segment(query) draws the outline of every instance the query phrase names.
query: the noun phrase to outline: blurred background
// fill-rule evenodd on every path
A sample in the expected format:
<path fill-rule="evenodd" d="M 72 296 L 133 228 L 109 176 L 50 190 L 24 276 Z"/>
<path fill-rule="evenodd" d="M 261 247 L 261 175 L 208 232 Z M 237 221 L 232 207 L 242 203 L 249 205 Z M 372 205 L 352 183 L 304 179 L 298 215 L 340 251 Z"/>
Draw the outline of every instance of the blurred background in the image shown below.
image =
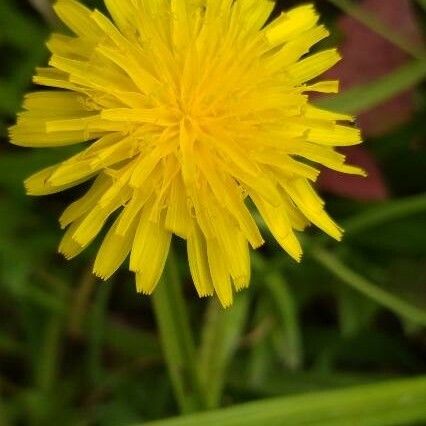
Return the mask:
<path fill-rule="evenodd" d="M 136 425 L 204 408 L 236 406 L 241 403 L 279 397 L 279 408 L 290 400 L 294 409 L 303 407 L 308 425 L 426 425 L 426 380 L 412 396 L 409 380 L 398 385 L 398 378 L 414 379 L 426 374 L 426 69 L 424 40 L 426 17 L 425 0 L 320 0 L 315 3 L 333 34 L 323 46 L 338 45 L 345 59 L 327 75 L 342 80 L 342 96 L 314 99 L 322 106 L 358 114 L 366 144 L 346 150 L 350 161 L 363 166 L 370 173 L 367 179 L 345 176 L 325 171 L 318 184 L 333 216 L 347 229 L 343 243 L 337 244 L 312 229 L 302 238 L 306 253 L 302 265 L 296 265 L 268 237 L 268 244 L 253 256 L 254 269 L 251 289 L 237 296 L 234 308 L 224 313 L 215 300 L 199 300 L 195 294 L 186 264 L 185 247 L 181 241 L 174 241 L 173 278 L 165 277 L 175 287 L 177 314 L 188 334 L 171 321 L 158 328 L 150 298 L 135 294 L 133 277 L 123 269 L 104 285 L 90 274 L 96 243 L 75 261 L 67 262 L 55 253 L 62 234 L 56 221 L 62 210 L 84 190 L 80 188 L 42 199 L 26 197 L 21 181 L 33 172 L 67 157 L 67 149 L 39 150 L 21 149 L 8 145 L 7 130 L 21 104 L 24 91 L 32 90 L 31 77 L 36 66 L 46 64 L 48 57 L 44 44 L 51 30 L 61 28 L 47 0 L 0 0 L 0 261 L 0 426 L 17 425 L 96 425 L 107 426 Z M 414 405 L 396 410 L 391 399 L 375 412 L 373 396 L 359 408 L 367 412 L 331 421 L 327 410 L 317 411 L 309 398 L 329 395 L 345 411 L 375 383 L 387 380 Z M 185 404 L 185 398 L 192 398 L 190 386 L 185 386 L 184 375 L 196 371 L 207 389 L 204 403 Z M 217 416 L 211 424 L 276 424 L 259 417 L 255 423 L 229 423 Z M 304 1 L 278 0 L 276 12 Z M 302 424 L 301 420 L 282 414 L 283 425 Z M 84 0 L 86 5 L 104 10 L 101 0 Z M 345 399 L 349 388 L 354 399 Z M 370 407 L 374 418 L 368 422 Z"/>

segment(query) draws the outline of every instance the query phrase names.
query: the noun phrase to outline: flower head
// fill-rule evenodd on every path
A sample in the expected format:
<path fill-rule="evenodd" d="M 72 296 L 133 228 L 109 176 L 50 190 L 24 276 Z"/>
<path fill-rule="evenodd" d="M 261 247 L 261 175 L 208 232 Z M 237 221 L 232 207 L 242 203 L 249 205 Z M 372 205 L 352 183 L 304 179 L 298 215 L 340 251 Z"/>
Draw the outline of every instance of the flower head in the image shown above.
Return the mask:
<path fill-rule="evenodd" d="M 250 278 L 249 246 L 257 248 L 264 242 L 252 214 L 255 207 L 282 248 L 297 261 L 301 259 L 302 250 L 295 233 L 312 223 L 336 239 L 341 239 L 341 230 L 324 211 L 324 204 L 311 185 L 320 174 L 315 162 L 344 173 L 363 174 L 362 170 L 346 164 L 344 156 L 335 151 L 335 147 L 360 143 L 360 132 L 350 124 L 352 117 L 319 109 L 309 103 L 309 92 L 337 92 L 338 84 L 334 81 L 310 82 L 340 60 L 335 48 L 307 56 L 311 47 L 329 35 L 311 5 L 304 5 L 282 14 L 270 24 L 266 24 L 274 6 L 270 0 L 104 0 L 113 20 L 96 11 L 92 12 L 75 0 L 59 0 L 55 7 L 57 14 L 73 32 L 73 36 L 54 34 L 47 45 L 52 53 L 48 68 L 39 68 L 33 82 L 55 89 L 27 94 L 17 125 L 10 129 L 11 141 L 18 145 L 32 147 L 54 147 L 81 143 L 81 152 L 30 177 L 25 184 L 30 195 L 45 195 L 62 191 L 86 181 L 93 181 L 90 190 L 66 209 L 59 220 L 66 231 L 59 250 L 68 258 L 76 256 L 92 242 L 111 216 L 115 219 L 100 246 L 93 272 L 105 279 L 109 278 L 130 254 L 130 270 L 136 274 L 137 289 L 147 295 L 154 290 L 161 276 L 173 233 L 186 240 L 190 270 L 199 296 L 217 294 L 224 307 L 232 304 L 233 292 L 248 286 Z"/>

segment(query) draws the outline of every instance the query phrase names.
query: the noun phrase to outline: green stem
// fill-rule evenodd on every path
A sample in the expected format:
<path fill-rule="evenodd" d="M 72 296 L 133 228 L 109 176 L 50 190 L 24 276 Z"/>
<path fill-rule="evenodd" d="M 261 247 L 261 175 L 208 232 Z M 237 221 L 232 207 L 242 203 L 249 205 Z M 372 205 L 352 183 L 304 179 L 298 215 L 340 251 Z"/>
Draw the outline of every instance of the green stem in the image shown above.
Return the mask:
<path fill-rule="evenodd" d="M 353 271 L 345 265 L 334 255 L 321 248 L 317 247 L 309 251 L 309 254 L 319 263 L 339 278 L 345 283 L 367 296 L 379 304 L 388 308 L 406 319 L 426 327 L 426 312 L 402 300 L 396 296 L 382 289 L 359 274 Z"/>
<path fill-rule="evenodd" d="M 161 342 L 170 377 L 178 404 L 183 413 L 188 413 L 200 410 L 205 406 L 202 389 L 197 367 L 195 347 L 185 303 L 182 293 L 178 271 L 171 252 L 162 278 L 152 297 L 154 311 L 159 329 Z"/>
<path fill-rule="evenodd" d="M 210 389 L 207 395 L 207 408 L 215 408 L 219 406 L 224 388 L 227 368 L 238 347 L 242 332 L 247 320 L 248 311 L 250 300 L 250 292 L 245 292 L 237 296 L 234 305 L 231 309 L 225 310 L 220 306 L 216 300 L 212 300 L 208 309 L 202 337 L 202 344 L 200 350 L 200 373 L 205 389 Z"/>
<path fill-rule="evenodd" d="M 277 311 L 285 338 L 285 347 L 283 352 L 285 356 L 287 364 L 291 370 L 298 370 L 302 364 L 302 343 L 300 326 L 298 316 L 297 305 L 286 281 L 280 274 L 275 273 L 271 273 L 266 276 L 265 282 L 270 292 L 272 298 L 272 302 L 275 306 Z"/>

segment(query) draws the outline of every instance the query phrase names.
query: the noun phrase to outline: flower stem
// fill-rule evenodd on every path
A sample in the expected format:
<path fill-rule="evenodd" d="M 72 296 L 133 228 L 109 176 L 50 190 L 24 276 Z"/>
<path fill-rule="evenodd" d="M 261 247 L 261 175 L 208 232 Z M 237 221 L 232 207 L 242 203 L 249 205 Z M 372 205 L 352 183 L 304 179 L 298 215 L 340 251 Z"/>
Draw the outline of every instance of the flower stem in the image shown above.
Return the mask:
<path fill-rule="evenodd" d="M 281 352 L 290 370 L 296 371 L 301 368 L 303 360 L 302 340 L 299 319 L 299 315 L 296 302 L 287 282 L 281 274 L 271 272 L 266 275 L 265 283 L 269 290 L 272 302 L 277 312 L 284 336 L 282 344 Z"/>
<path fill-rule="evenodd" d="M 229 364 L 238 348 L 242 332 L 247 320 L 249 312 L 250 296 L 249 292 L 237 295 L 233 308 L 225 311 L 215 299 L 211 300 L 207 313 L 206 320 L 203 328 L 201 345 L 199 353 L 199 370 L 205 389 L 210 389 L 206 396 L 206 402 L 209 409 L 219 407 L 221 401 Z"/>
<path fill-rule="evenodd" d="M 172 253 L 170 253 L 163 276 L 153 296 L 153 306 L 159 330 L 161 342 L 170 377 L 178 404 L 182 413 L 188 413 L 200 410 L 205 406 L 197 366 L 195 347 L 185 303 L 182 293 L 180 279 L 175 260 Z"/>

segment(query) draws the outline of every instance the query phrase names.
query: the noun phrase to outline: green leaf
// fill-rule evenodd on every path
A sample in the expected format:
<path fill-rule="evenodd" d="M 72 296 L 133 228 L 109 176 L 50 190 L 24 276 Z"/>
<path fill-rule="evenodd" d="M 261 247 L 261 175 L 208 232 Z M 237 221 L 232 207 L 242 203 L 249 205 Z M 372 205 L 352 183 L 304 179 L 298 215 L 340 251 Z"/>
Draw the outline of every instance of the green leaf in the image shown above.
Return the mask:
<path fill-rule="evenodd" d="M 418 2 L 425 11 L 426 11 L 426 0 L 418 0 Z"/>
<path fill-rule="evenodd" d="M 424 57 L 420 59 L 414 60 L 407 64 L 379 79 L 373 82 L 353 88 L 338 95 L 329 97 L 316 103 L 323 108 L 351 114 L 356 114 L 373 108 L 407 89 L 421 82 L 426 77 L 426 60 Z"/>
<path fill-rule="evenodd" d="M 382 426 L 405 425 L 426 420 L 426 376 L 412 379 L 398 380 L 368 385 L 357 386 L 342 390 L 313 393 L 296 396 L 272 399 L 240 405 L 220 410 L 173 419 L 147 423 L 143 426 L 238 426 L 242 424 L 246 426 L 257 426 L 261 425 L 276 426 L 282 425 L 339 426 L 345 425 L 368 426 Z"/>

